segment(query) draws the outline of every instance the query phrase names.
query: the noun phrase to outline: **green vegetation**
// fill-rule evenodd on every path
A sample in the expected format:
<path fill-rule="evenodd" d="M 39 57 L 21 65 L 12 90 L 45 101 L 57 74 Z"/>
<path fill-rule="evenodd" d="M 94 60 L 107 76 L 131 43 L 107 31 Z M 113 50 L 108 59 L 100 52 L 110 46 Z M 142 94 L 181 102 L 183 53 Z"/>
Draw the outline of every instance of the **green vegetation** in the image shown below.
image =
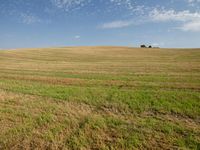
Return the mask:
<path fill-rule="evenodd" d="M 67 48 L 28 49 L 0 51 L 0 149 L 156 149 L 196 149 L 200 148 L 200 49 L 142 49 L 122 47 L 69 47 Z"/>

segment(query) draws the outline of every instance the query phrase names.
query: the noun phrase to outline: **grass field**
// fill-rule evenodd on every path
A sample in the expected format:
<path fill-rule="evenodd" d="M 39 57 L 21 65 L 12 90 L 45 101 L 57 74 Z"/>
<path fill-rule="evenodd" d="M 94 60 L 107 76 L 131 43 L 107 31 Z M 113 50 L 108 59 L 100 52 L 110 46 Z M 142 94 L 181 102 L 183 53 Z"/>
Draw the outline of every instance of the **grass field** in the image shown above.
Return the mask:
<path fill-rule="evenodd" d="M 66 48 L 26 49 L 0 51 L 0 149 L 107 149 L 200 149 L 200 49 L 145 49 L 122 47 L 68 47 Z"/>

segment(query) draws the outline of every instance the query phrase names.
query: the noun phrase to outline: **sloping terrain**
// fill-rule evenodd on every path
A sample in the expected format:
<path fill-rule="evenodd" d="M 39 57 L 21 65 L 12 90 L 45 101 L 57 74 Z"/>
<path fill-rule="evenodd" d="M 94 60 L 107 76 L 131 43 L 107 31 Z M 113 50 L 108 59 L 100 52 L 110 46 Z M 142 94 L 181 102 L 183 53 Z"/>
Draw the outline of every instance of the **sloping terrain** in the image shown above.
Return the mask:
<path fill-rule="evenodd" d="M 0 52 L 0 149 L 112 149 L 196 149 L 200 148 L 200 49 L 145 49 L 122 47 L 65 47 L 60 48 L 5 50 Z"/>

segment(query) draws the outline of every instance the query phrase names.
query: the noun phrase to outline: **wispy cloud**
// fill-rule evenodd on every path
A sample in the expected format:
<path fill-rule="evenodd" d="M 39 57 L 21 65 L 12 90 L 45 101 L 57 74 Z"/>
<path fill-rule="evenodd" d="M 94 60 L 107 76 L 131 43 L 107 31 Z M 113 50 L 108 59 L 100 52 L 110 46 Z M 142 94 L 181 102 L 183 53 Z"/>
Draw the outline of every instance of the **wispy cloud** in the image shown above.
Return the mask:
<path fill-rule="evenodd" d="M 111 3 L 114 3 L 119 6 L 124 6 L 128 8 L 129 9 L 134 9 L 134 0 L 110 0 Z"/>
<path fill-rule="evenodd" d="M 136 4 L 136 0 L 105 0 L 106 2 L 107 5 L 111 5 L 112 6 L 108 8 L 104 8 L 104 11 L 109 11 L 108 9 L 116 10 L 125 9 L 130 11 L 131 12 L 143 12 L 145 7 L 142 5 L 138 5 Z M 94 0 L 50 0 L 52 4 L 58 8 L 69 12 L 75 10 L 82 8 L 84 8 L 83 7 L 95 2 Z M 100 2 L 100 3 L 104 1 L 104 0 L 96 0 Z"/>
<path fill-rule="evenodd" d="M 190 12 L 189 10 L 181 11 L 178 12 L 174 10 L 163 10 L 153 9 L 155 10 L 151 11 L 149 16 L 151 21 L 158 22 L 166 22 L 173 21 L 180 22 L 183 24 L 179 27 L 176 28 L 183 30 L 184 31 L 200 31 L 200 12 Z"/>
<path fill-rule="evenodd" d="M 30 24 L 37 23 L 41 22 L 41 19 L 39 17 L 32 15 L 34 14 L 29 14 L 21 13 L 20 16 L 22 23 L 26 24 Z"/>
<path fill-rule="evenodd" d="M 79 35 L 74 36 L 75 39 L 80 39 L 82 37 Z"/>
<path fill-rule="evenodd" d="M 58 8 L 63 9 L 66 11 L 69 11 L 75 8 L 78 9 L 76 8 L 80 8 L 86 5 L 88 1 L 89 2 L 91 1 L 89 0 L 51 0 L 52 4 Z"/>
<path fill-rule="evenodd" d="M 81 6 L 81 7 L 87 4 L 87 3 L 91 3 L 94 1 L 90 0 L 51 0 L 52 4 L 53 4 L 59 8 L 63 8 L 67 9 L 72 7 L 75 6 Z M 128 8 L 129 9 L 133 9 L 134 7 L 134 0 L 108 0 L 108 2 L 110 2 L 119 6 L 123 6 Z"/>
<path fill-rule="evenodd" d="M 104 29 L 108 29 L 123 28 L 131 26 L 138 25 L 151 22 L 156 22 L 161 23 L 174 21 L 172 22 L 180 22 L 181 24 L 181 26 L 177 27 L 173 27 L 175 28 L 184 31 L 196 31 L 194 32 L 200 31 L 200 12 L 192 12 L 188 10 L 183 11 L 167 10 L 161 9 L 161 10 L 156 8 L 156 9 L 149 11 L 149 15 L 144 18 L 140 17 L 140 19 L 138 20 L 134 19 L 124 20 L 110 21 L 112 22 L 102 23 L 104 24 L 100 25 L 100 28 Z"/>
<path fill-rule="evenodd" d="M 198 12 L 192 13 L 188 10 L 177 12 L 174 10 L 162 10 L 154 9 L 154 10 L 150 12 L 150 18 L 154 20 L 155 21 L 160 21 L 158 22 L 163 21 L 161 22 L 170 21 L 183 21 L 196 20 L 200 20 L 200 13 Z"/>
<path fill-rule="evenodd" d="M 182 29 L 184 31 L 189 31 L 200 32 L 200 21 L 194 21 L 192 22 L 188 22 L 182 25 L 183 26 L 179 28 Z"/>
<path fill-rule="evenodd" d="M 200 0 L 187 0 L 188 3 L 193 4 L 191 3 L 196 3 L 200 2 Z"/>
<path fill-rule="evenodd" d="M 121 28 L 127 27 L 132 25 L 135 24 L 131 21 L 124 21 L 120 20 L 118 21 L 114 21 L 105 23 L 99 26 L 101 27 L 99 28 L 106 29 Z"/>

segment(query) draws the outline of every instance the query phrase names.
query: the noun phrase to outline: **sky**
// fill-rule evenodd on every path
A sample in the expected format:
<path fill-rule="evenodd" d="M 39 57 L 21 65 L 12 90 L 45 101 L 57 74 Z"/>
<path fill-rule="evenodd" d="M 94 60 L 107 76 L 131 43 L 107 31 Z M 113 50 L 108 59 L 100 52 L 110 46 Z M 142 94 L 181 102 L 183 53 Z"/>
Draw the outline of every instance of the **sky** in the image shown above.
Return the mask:
<path fill-rule="evenodd" d="M 0 49 L 28 48 L 37 47 L 50 47 L 73 46 L 130 46 L 137 47 L 142 44 L 150 45 L 158 47 L 180 47 L 184 48 L 191 47 L 200 47 L 200 0 L 0 0 Z"/>

